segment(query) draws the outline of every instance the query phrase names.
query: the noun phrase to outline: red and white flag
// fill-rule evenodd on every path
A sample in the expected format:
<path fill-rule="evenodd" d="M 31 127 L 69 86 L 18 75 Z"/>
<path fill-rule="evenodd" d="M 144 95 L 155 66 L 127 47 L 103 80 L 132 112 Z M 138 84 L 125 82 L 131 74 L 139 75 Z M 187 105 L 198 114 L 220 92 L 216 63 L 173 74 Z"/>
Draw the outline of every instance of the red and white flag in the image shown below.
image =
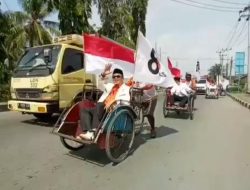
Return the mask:
<path fill-rule="evenodd" d="M 150 43 L 143 35 L 139 30 L 138 34 L 137 43 L 136 57 L 135 68 L 134 80 L 140 82 L 153 84 L 157 86 L 166 87 L 170 87 L 174 85 L 175 83 L 170 71 L 166 64 L 161 64 L 158 60 L 155 54 L 155 52 Z"/>
<path fill-rule="evenodd" d="M 167 59 L 168 63 L 168 67 L 171 73 L 174 77 L 181 77 L 181 73 L 180 69 L 173 67 L 171 62 L 169 58 Z"/>
<path fill-rule="evenodd" d="M 95 74 L 99 74 L 103 71 L 105 64 L 110 63 L 112 64 L 112 69 L 118 68 L 123 70 L 124 76 L 125 77 L 131 77 L 134 73 L 135 64 L 134 57 L 135 52 L 131 49 L 120 44 L 110 39 L 92 35 L 86 34 L 84 34 L 84 48 L 86 71 L 87 72 Z"/>
<path fill-rule="evenodd" d="M 173 67 L 171 62 L 169 58 L 170 57 L 167 58 L 168 64 L 168 68 L 171 70 Z"/>

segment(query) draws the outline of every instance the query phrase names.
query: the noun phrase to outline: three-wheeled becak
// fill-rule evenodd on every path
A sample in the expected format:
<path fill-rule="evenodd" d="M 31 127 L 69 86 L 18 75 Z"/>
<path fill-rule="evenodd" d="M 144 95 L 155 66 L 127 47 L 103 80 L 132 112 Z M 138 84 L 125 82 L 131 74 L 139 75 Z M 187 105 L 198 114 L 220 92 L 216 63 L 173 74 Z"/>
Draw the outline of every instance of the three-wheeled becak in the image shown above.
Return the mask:
<path fill-rule="evenodd" d="M 219 91 L 217 85 L 214 83 L 208 83 L 207 86 L 206 91 L 205 98 L 214 98 L 218 99 L 219 97 Z"/>
<path fill-rule="evenodd" d="M 96 129 L 94 133 L 94 139 L 90 140 L 85 140 L 76 138 L 82 133 L 82 128 L 80 125 L 80 110 L 84 108 L 93 108 L 96 104 L 102 92 L 93 86 L 86 86 L 85 84 L 83 91 L 83 95 L 81 100 L 75 103 L 68 109 L 64 110 L 54 127 L 52 132 L 60 136 L 60 140 L 65 147 L 73 151 L 81 149 L 88 145 L 93 144 L 97 145 L 101 150 L 105 150 L 108 157 L 111 161 L 115 163 L 119 163 L 127 157 L 131 150 L 135 136 L 136 127 L 135 124 L 139 122 L 140 127 L 143 121 L 140 110 L 141 106 L 141 101 L 142 91 L 138 91 L 138 89 L 132 88 L 130 90 L 130 101 L 118 100 L 114 102 L 98 124 L 94 128 Z"/>

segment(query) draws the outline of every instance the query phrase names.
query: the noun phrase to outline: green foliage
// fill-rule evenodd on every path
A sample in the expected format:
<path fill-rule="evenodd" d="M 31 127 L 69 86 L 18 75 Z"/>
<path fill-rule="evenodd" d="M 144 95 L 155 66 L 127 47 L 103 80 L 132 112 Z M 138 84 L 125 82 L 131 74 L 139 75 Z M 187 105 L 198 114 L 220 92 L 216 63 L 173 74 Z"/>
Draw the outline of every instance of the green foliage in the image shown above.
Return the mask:
<path fill-rule="evenodd" d="M 244 92 L 244 85 L 239 85 L 241 86 L 235 85 L 234 86 L 230 86 L 228 90 L 230 93 L 235 93 Z"/>
<path fill-rule="evenodd" d="M 135 48 L 136 41 L 139 27 L 143 34 L 147 33 L 146 32 L 145 23 L 146 15 L 148 0 L 96 0 L 94 1 L 98 8 L 98 10 L 102 24 L 102 28 L 98 32 L 101 34 L 132 48 Z"/>
<path fill-rule="evenodd" d="M 220 64 L 216 64 L 212 66 L 209 70 L 209 74 L 213 79 L 217 79 L 217 78 L 221 73 L 222 69 L 222 65 Z"/>
<path fill-rule="evenodd" d="M 100 33 L 112 39 L 116 40 L 121 37 L 128 38 L 129 40 L 130 34 L 130 26 L 132 26 L 132 18 L 129 11 L 129 6 L 125 3 L 121 3 L 120 1 L 114 0 L 103 0 L 99 1 L 99 8 L 100 18 L 102 23 L 102 27 Z"/>
<path fill-rule="evenodd" d="M 45 0 L 43 1 L 47 2 L 48 7 L 48 10 L 58 9 L 59 13 L 58 17 L 60 22 L 59 27 L 63 35 L 64 34 L 73 34 L 71 33 L 81 34 L 84 32 L 94 32 L 94 31 L 88 20 L 91 18 L 92 14 L 91 6 L 92 4 L 92 0 L 66 0 L 62 1 L 56 0 Z"/>
<path fill-rule="evenodd" d="M 1 84 L 0 85 L 0 101 L 8 101 L 6 100 L 10 99 L 10 89 L 8 88 L 10 88 L 8 84 L 3 84 L 5 85 Z"/>
<path fill-rule="evenodd" d="M 136 43 L 136 41 L 139 28 L 141 32 L 145 35 L 146 35 L 146 23 L 145 25 L 147 11 L 148 1 L 149 0 L 133 0 L 132 7 L 133 24 L 132 35 L 133 42 Z"/>
<path fill-rule="evenodd" d="M 10 73 L 7 66 L 3 63 L 0 62 L 0 84 L 6 84 L 7 80 L 8 82 L 10 78 Z"/>
<path fill-rule="evenodd" d="M 44 0 L 19 0 L 19 2 L 22 7 L 24 11 L 11 12 L 7 12 L 3 13 L 0 10 L 0 25 L 5 27 L 0 27 L 0 63 L 8 61 L 8 66 L 2 66 L 0 72 L 1 76 L 5 76 L 0 79 L 2 83 L 8 83 L 9 77 L 11 73 L 14 69 L 17 61 L 24 52 L 27 44 L 30 46 L 39 45 L 50 43 L 52 39 L 48 29 L 44 27 L 43 22 L 45 18 L 50 14 L 47 9 L 48 6 Z M 49 23 L 49 21 L 46 22 Z"/>
<path fill-rule="evenodd" d="M 145 36 L 146 30 L 145 23 L 147 10 L 148 0 L 62 0 L 18 0 L 23 10 L 18 12 L 8 12 L 2 13 L 0 8 L 0 25 L 5 27 L 0 27 L 0 82 L 7 83 L 14 68 L 17 61 L 24 52 L 26 45 L 33 46 L 51 43 L 51 34 L 55 34 L 58 35 L 59 33 L 55 28 L 52 21 L 49 30 L 45 28 L 44 21 L 48 22 L 50 21 L 43 20 L 54 11 L 59 11 L 59 27 L 62 34 L 69 34 L 73 33 L 82 34 L 83 32 L 90 33 L 97 32 L 134 49 L 135 46 L 139 27 L 140 29 Z M 97 5 L 102 25 L 96 32 L 91 24 L 90 26 L 89 20 L 92 16 L 92 5 L 93 1 Z M 8 66 L 3 64 L 7 59 L 9 64 Z"/>
<path fill-rule="evenodd" d="M 4 27 L 0 27 L 0 63 L 3 63 L 5 58 L 5 53 L 4 49 L 3 44 L 5 38 L 8 33 L 9 27 L 8 19 L 4 13 L 2 13 L 1 9 L 0 11 L 0 26 L 6 26 Z"/>
<path fill-rule="evenodd" d="M 43 21 L 45 17 L 49 16 L 50 12 L 49 14 L 47 7 L 49 6 L 43 1 L 45 0 L 19 0 L 19 2 L 23 8 L 24 12 L 17 12 L 15 13 L 15 17 L 19 20 L 22 25 L 29 41 L 29 44 L 31 47 L 35 45 L 40 45 L 44 44 L 51 43 L 52 38 L 48 31 L 42 26 L 42 21 Z"/>

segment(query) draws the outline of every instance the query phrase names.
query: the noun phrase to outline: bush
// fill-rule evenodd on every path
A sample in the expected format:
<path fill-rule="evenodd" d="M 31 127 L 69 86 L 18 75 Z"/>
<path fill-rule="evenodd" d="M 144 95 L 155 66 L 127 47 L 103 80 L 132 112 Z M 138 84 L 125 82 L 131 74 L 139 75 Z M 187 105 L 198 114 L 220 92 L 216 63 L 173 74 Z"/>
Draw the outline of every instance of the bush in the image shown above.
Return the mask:
<path fill-rule="evenodd" d="M 242 85 L 241 84 L 238 88 L 238 84 L 237 86 L 235 85 L 231 85 L 233 86 L 228 86 L 228 87 L 227 91 L 231 93 L 243 92 L 244 90 L 244 86 Z"/>
<path fill-rule="evenodd" d="M 10 99 L 10 86 L 7 84 L 3 85 L 0 85 L 0 101 L 8 101 L 6 100 Z"/>

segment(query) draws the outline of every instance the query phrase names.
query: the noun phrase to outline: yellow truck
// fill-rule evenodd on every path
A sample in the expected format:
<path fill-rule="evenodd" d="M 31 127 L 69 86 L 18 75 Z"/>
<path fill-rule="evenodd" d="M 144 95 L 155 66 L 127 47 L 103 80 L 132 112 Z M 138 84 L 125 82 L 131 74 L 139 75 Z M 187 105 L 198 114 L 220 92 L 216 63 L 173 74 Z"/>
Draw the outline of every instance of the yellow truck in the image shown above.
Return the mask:
<path fill-rule="evenodd" d="M 20 60 L 11 80 L 11 100 L 8 101 L 8 108 L 11 110 L 31 114 L 40 119 L 50 118 L 53 113 L 59 113 L 66 107 L 68 107 L 73 100 L 81 97 L 82 89 L 85 84 L 92 85 L 96 85 L 96 76 L 91 74 L 87 74 L 84 69 L 83 37 L 80 35 L 73 34 L 71 35 L 61 36 L 54 39 L 52 44 L 51 44 L 29 48 L 24 54 Z"/>

